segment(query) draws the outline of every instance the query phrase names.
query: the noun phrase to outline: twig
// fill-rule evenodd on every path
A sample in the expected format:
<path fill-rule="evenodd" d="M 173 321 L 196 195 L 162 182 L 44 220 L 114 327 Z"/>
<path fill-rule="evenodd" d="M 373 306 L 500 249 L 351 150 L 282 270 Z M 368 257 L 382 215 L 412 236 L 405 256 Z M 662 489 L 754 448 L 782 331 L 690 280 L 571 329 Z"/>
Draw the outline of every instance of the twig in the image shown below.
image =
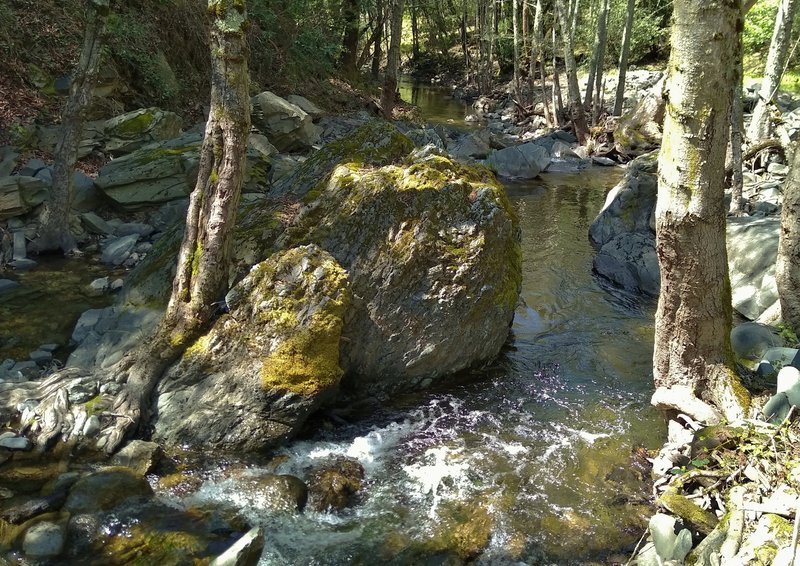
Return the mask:
<path fill-rule="evenodd" d="M 645 539 L 649 531 L 649 528 L 646 528 L 636 545 L 631 556 L 627 562 L 625 566 L 630 566 L 636 555 L 642 543 Z"/>
<path fill-rule="evenodd" d="M 798 532 L 800 528 L 800 506 L 796 506 L 791 548 L 791 552 L 792 556 L 790 561 L 789 566 L 794 566 L 795 562 L 795 558 L 798 541 Z"/>

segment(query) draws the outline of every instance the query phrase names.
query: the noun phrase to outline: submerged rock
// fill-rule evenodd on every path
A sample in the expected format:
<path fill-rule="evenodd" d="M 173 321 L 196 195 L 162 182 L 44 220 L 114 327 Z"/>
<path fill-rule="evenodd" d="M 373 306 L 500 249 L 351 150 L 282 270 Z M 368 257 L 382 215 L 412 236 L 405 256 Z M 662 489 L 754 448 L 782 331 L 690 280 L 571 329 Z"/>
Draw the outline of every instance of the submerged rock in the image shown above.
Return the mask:
<path fill-rule="evenodd" d="M 312 472 L 309 481 L 309 493 L 310 505 L 315 511 L 323 512 L 331 510 L 338 511 L 352 505 L 355 497 L 362 488 L 364 477 L 364 469 L 359 462 L 353 459 L 342 457 L 319 467 Z"/>
<path fill-rule="evenodd" d="M 264 548 L 264 535 L 263 528 L 259 527 L 255 527 L 244 535 L 232 546 L 222 554 L 210 562 L 209 566 L 257 566 Z"/>
<path fill-rule="evenodd" d="M 182 359 L 167 372 L 159 387 L 154 439 L 173 445 L 189 443 L 235 450 L 259 450 L 278 443 L 294 435 L 308 416 L 336 392 L 343 372 L 339 364 L 339 347 L 344 315 L 351 298 L 346 273 L 329 254 L 312 245 L 280 252 L 256 266 L 227 296 L 229 314 L 220 318 L 211 330 L 186 351 Z"/>
<path fill-rule="evenodd" d="M 550 154 L 546 148 L 533 142 L 492 152 L 485 161 L 498 175 L 506 177 L 530 179 L 536 177 L 550 166 Z"/>

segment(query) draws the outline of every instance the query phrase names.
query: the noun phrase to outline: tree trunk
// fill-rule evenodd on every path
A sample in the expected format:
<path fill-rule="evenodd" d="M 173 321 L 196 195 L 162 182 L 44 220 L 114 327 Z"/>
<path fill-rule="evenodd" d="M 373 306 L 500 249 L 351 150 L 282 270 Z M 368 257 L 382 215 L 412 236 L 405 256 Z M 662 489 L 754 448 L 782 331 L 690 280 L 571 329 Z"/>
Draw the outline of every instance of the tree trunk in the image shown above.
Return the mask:
<path fill-rule="evenodd" d="M 39 220 L 39 231 L 36 237 L 30 244 L 31 250 L 37 253 L 60 250 L 67 255 L 77 252 L 77 243 L 70 230 L 69 219 L 73 196 L 73 177 L 77 160 L 78 145 L 83 128 L 85 110 L 89 107 L 102 53 L 103 42 L 109 11 L 109 0 L 87 0 L 86 5 L 86 23 L 81 54 L 70 89 L 70 94 L 64 106 L 58 141 L 55 149 L 51 196 L 43 205 Z"/>
<path fill-rule="evenodd" d="M 776 277 L 778 288 L 783 322 L 791 328 L 795 333 L 800 334 L 800 152 L 795 148 L 789 174 L 784 189 L 783 202 L 781 216 L 781 227 L 777 260 Z"/>
<path fill-rule="evenodd" d="M 556 0 L 555 4 L 561 30 L 564 53 L 568 92 L 570 103 L 570 113 L 575 134 L 580 145 L 584 145 L 588 136 L 588 128 L 584 108 L 582 104 L 580 89 L 577 76 L 577 68 L 574 56 L 573 39 L 566 9 L 564 5 L 564 0 Z"/>
<path fill-rule="evenodd" d="M 223 297 L 228 285 L 231 241 L 244 173 L 250 121 L 249 83 L 246 40 L 247 18 L 244 0 L 209 0 L 212 77 L 210 112 L 201 149 L 197 183 L 191 195 L 184 236 L 179 253 L 177 271 L 167 309 L 153 336 L 127 355 L 113 371 L 128 378 L 110 413 L 112 418 L 101 434 L 97 447 L 111 453 L 142 423 L 146 422 L 151 394 L 164 372 L 210 324 L 216 311 L 214 304 Z M 64 419 L 43 419 L 38 444 L 45 446 L 58 434 L 68 434 L 63 425 Z M 63 414 L 70 408 L 65 394 L 57 393 L 41 403 L 37 409 L 44 415 L 55 413 Z"/>
<path fill-rule="evenodd" d="M 418 29 L 417 6 L 418 0 L 414 0 L 411 5 L 411 20 L 412 42 L 412 60 L 415 64 L 419 58 L 419 48 Z"/>
<path fill-rule="evenodd" d="M 661 288 L 655 324 L 654 380 L 656 388 L 652 403 L 664 409 L 681 411 L 701 421 L 718 421 L 721 414 L 730 421 L 744 416 L 749 404 L 749 395 L 737 377 L 730 341 L 732 306 L 726 247 L 726 212 L 724 204 L 724 169 L 729 127 L 729 114 L 736 73 L 732 66 L 719 65 L 735 51 L 742 15 L 738 2 L 716 2 L 702 3 L 691 0 L 675 0 L 664 131 L 659 161 L 659 181 L 656 228 L 657 252 L 661 273 Z"/>
<path fill-rule="evenodd" d="M 562 117 L 564 110 L 563 105 L 562 94 L 557 63 L 556 34 L 556 24 L 555 21 L 552 30 L 553 68 L 553 95 L 554 121 L 554 125 L 558 127 L 562 127 Z"/>
<path fill-rule="evenodd" d="M 614 116 L 621 116 L 624 99 L 625 85 L 630 47 L 630 42 L 632 31 L 635 6 L 635 0 L 627 0 L 627 5 L 626 16 L 619 62 L 618 76 L 618 80 L 615 101 L 613 112 Z"/>
<path fill-rule="evenodd" d="M 747 136 L 749 143 L 756 143 L 771 136 L 772 126 L 770 118 L 771 104 L 779 86 L 785 68 L 790 40 L 792 23 L 797 12 L 798 0 L 781 0 L 778 9 L 773 34 L 765 67 L 763 80 L 758 95 L 758 100 L 752 116 L 751 123 L 747 131 Z"/>
<path fill-rule="evenodd" d="M 400 57 L 400 46 L 402 30 L 403 10 L 403 0 L 390 0 L 391 10 L 391 40 L 387 58 L 385 80 L 382 93 L 381 104 L 384 116 L 391 120 L 397 91 L 398 72 Z"/>
<path fill-rule="evenodd" d="M 602 0 L 602 7 L 601 12 L 598 18 L 598 25 L 599 29 L 598 36 L 598 41 L 596 49 L 595 80 L 594 88 L 596 95 L 596 100 L 593 106 L 592 122 L 596 123 L 603 109 L 604 95 L 604 71 L 605 55 L 607 40 L 608 0 Z"/>
<path fill-rule="evenodd" d="M 743 103 L 742 98 L 743 92 L 742 88 L 743 68 L 743 47 L 740 35 L 734 58 L 734 65 L 736 73 L 733 98 L 731 106 L 730 140 L 731 180 L 731 201 L 728 213 L 735 216 L 742 216 L 745 212 L 744 208 L 745 202 L 742 195 L 743 191 L 743 166 L 742 151 L 743 141 L 742 137 L 743 125 Z"/>
<path fill-rule="evenodd" d="M 383 0 L 377 0 L 376 5 L 377 19 L 378 17 L 377 26 L 375 32 L 375 45 L 373 53 L 371 68 L 371 74 L 376 79 L 379 75 L 382 56 L 382 50 L 383 34 L 385 23 L 385 10 Z"/>
<path fill-rule="evenodd" d="M 360 13 L 359 0 L 342 0 L 342 16 L 345 26 L 342 46 L 341 69 L 346 76 L 353 77 L 357 74 L 357 66 L 359 35 L 359 19 Z"/>
<path fill-rule="evenodd" d="M 521 102 L 520 93 L 520 38 L 518 20 L 519 0 L 512 0 L 513 52 L 513 58 L 514 88 L 516 100 Z"/>

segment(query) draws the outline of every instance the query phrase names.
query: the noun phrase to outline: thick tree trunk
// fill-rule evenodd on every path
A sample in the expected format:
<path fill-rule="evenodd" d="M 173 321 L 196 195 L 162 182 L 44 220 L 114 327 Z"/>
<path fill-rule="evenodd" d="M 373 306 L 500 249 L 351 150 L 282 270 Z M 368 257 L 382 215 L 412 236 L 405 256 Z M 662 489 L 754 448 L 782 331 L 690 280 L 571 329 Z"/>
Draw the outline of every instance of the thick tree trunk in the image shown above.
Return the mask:
<path fill-rule="evenodd" d="M 632 32 L 635 7 L 635 0 L 627 0 L 626 18 L 624 27 L 622 45 L 620 55 L 618 74 L 618 80 L 615 101 L 613 112 L 614 116 L 621 116 L 624 99 L 625 85 L 630 47 L 630 41 Z"/>
<path fill-rule="evenodd" d="M 795 148 L 788 178 L 784 187 L 783 202 L 781 216 L 781 226 L 776 273 L 776 278 L 780 300 L 783 322 L 791 328 L 796 333 L 800 334 L 800 152 Z"/>
<path fill-rule="evenodd" d="M 596 58 L 594 83 L 595 101 L 592 107 L 592 123 L 596 123 L 603 109 L 604 95 L 604 73 L 605 55 L 607 40 L 607 26 L 609 7 L 608 0 L 602 0 L 602 6 L 598 21 L 599 30 L 596 51 L 594 55 Z"/>
<path fill-rule="evenodd" d="M 657 252 L 661 273 L 661 289 L 656 316 L 654 367 L 655 391 L 652 402 L 661 408 L 680 411 L 703 421 L 717 421 L 721 415 L 730 420 L 744 417 L 750 398 L 737 376 L 730 344 L 731 316 L 731 293 L 727 263 L 724 194 L 724 171 L 729 125 L 729 114 L 736 73 L 732 66 L 719 65 L 735 51 L 742 17 L 739 2 L 675 0 L 672 36 L 663 140 L 659 160 L 659 183 L 656 226 Z"/>
<path fill-rule="evenodd" d="M 765 68 L 763 80 L 758 94 L 758 98 L 747 133 L 748 143 L 755 143 L 767 138 L 771 137 L 772 129 L 770 114 L 773 99 L 778 89 L 785 68 L 790 40 L 792 23 L 797 12 L 798 0 L 781 0 L 778 9 L 772 38 Z"/>
<path fill-rule="evenodd" d="M 354 77 L 357 73 L 358 43 L 359 45 L 359 19 L 360 13 L 359 0 L 343 0 L 341 11 L 344 24 L 344 33 L 342 45 L 341 69 L 346 76 Z"/>
<path fill-rule="evenodd" d="M 112 453 L 147 417 L 151 394 L 164 372 L 209 325 L 215 313 L 214 303 L 222 299 L 228 285 L 231 239 L 243 179 L 250 122 L 249 81 L 247 66 L 246 26 L 247 18 L 244 0 L 209 0 L 212 80 L 210 113 L 201 150 L 197 183 L 191 195 L 184 237 L 179 253 L 177 272 L 167 310 L 153 336 L 127 355 L 114 372 L 128 376 L 98 442 L 98 447 Z M 42 418 L 38 443 L 45 446 L 58 434 L 69 433 L 63 426 L 69 419 Z M 65 394 L 56 393 L 40 404 L 41 414 L 63 414 L 70 408 Z"/>
<path fill-rule="evenodd" d="M 381 104 L 384 116 L 388 119 L 391 119 L 396 97 L 398 77 L 398 71 L 400 59 L 400 46 L 402 30 L 403 10 L 403 0 L 390 0 L 391 10 L 390 23 L 391 21 L 391 39 L 387 59 L 386 71 L 381 100 Z"/>
<path fill-rule="evenodd" d="M 69 219 L 73 196 L 73 177 L 77 160 L 78 145 L 83 128 L 85 110 L 89 107 L 102 53 L 103 42 L 109 11 L 109 0 L 87 0 L 86 5 L 86 24 L 81 54 L 70 89 L 70 94 L 63 109 L 58 141 L 55 149 L 51 196 L 43 205 L 39 220 L 40 225 L 37 237 L 31 242 L 30 249 L 37 253 L 60 250 L 66 254 L 77 252 L 77 243 L 70 230 Z"/>
<path fill-rule="evenodd" d="M 564 5 L 564 0 L 555 0 L 556 10 L 562 34 L 568 93 L 570 104 L 570 114 L 577 139 L 580 145 L 584 145 L 588 136 L 588 127 L 584 108 L 582 104 L 580 89 L 577 76 L 577 67 L 574 55 L 573 37 L 569 23 L 567 11 Z M 577 0 L 574 5 L 577 13 Z"/>

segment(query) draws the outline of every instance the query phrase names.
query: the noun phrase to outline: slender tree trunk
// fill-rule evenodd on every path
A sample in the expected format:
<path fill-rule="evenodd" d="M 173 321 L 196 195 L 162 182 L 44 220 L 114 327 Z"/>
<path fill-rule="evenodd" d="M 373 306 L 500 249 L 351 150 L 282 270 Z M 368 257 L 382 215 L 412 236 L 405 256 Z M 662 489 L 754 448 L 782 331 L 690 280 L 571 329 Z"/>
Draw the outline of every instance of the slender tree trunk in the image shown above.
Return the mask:
<path fill-rule="evenodd" d="M 520 93 L 520 38 L 518 20 L 519 4 L 519 0 L 512 0 L 513 42 L 513 59 L 514 87 L 516 100 L 521 102 Z"/>
<path fill-rule="evenodd" d="M 663 141 L 659 158 L 659 183 L 656 226 L 657 252 L 661 273 L 661 287 L 655 326 L 654 379 L 656 388 L 652 402 L 664 409 L 684 412 L 702 421 L 718 421 L 721 415 L 731 421 L 743 417 L 749 405 L 749 395 L 737 376 L 730 343 L 731 317 L 731 293 L 727 262 L 724 193 L 724 171 L 729 125 L 729 115 L 736 73 L 732 66 L 719 65 L 736 50 L 742 15 L 739 2 L 675 0 Z"/>
<path fill-rule="evenodd" d="M 562 117 L 564 110 L 557 62 L 556 33 L 556 25 L 555 21 L 552 30 L 553 68 L 553 104 L 555 117 L 554 121 L 554 125 L 558 127 L 562 127 Z"/>
<path fill-rule="evenodd" d="M 528 0 L 522 0 L 521 10 L 522 20 L 521 24 L 522 28 L 521 30 L 522 34 L 522 52 L 524 53 L 528 51 L 529 32 L 530 28 L 529 21 L 529 15 Z"/>
<path fill-rule="evenodd" d="M 601 0 L 601 8 L 598 17 L 598 29 L 595 48 L 593 55 L 593 62 L 594 76 L 589 78 L 594 78 L 594 91 L 596 95 L 595 103 L 592 106 L 592 122 L 596 123 L 599 116 L 602 110 L 603 98 L 603 80 L 607 34 L 608 4 L 608 0 Z M 588 101 L 589 88 L 587 84 L 587 99 Z"/>
<path fill-rule="evenodd" d="M 800 334 L 800 151 L 795 147 L 793 153 L 789 175 L 784 187 L 780 234 L 776 273 L 776 279 L 779 295 L 783 322 L 791 328 L 795 333 Z"/>
<path fill-rule="evenodd" d="M 598 24 L 595 29 L 595 35 L 592 56 L 589 65 L 587 83 L 584 101 L 584 105 L 586 108 L 590 108 L 593 100 L 594 88 L 594 79 L 597 69 L 597 55 L 599 40 L 599 34 L 600 30 L 599 19 L 598 20 Z M 596 0 L 602 4 L 603 0 Z"/>
<path fill-rule="evenodd" d="M 564 0 L 555 0 L 555 4 L 560 26 L 562 31 L 562 36 L 568 92 L 570 103 L 570 113 L 576 136 L 580 145 L 584 145 L 588 136 L 588 128 L 584 108 L 582 104 L 580 89 L 577 76 L 577 68 L 574 56 L 573 39 L 566 9 L 564 5 Z M 577 0 L 575 2 L 577 12 Z"/>
<path fill-rule="evenodd" d="M 214 304 L 222 298 L 228 286 L 232 229 L 234 225 L 244 172 L 250 120 L 249 81 L 247 66 L 248 54 L 246 40 L 247 18 L 244 0 L 208 0 L 208 11 L 211 22 L 210 45 L 212 71 L 211 106 L 201 150 L 197 183 L 191 195 L 183 241 L 179 253 L 177 271 L 167 309 L 154 334 L 132 351 L 113 369 L 116 379 L 121 377 L 126 380 L 111 412 L 113 418 L 103 430 L 98 441 L 98 448 L 112 453 L 127 436 L 148 420 L 152 392 L 165 371 L 211 324 L 216 310 Z M 45 447 L 58 435 L 69 436 L 70 408 L 64 389 L 41 402 L 37 410 L 43 416 L 36 444 Z"/>
<path fill-rule="evenodd" d="M 357 74 L 357 66 L 359 35 L 359 19 L 360 13 L 359 0 L 342 0 L 342 14 L 345 28 L 342 46 L 341 69 L 346 76 L 353 77 Z"/>
<path fill-rule="evenodd" d="M 381 100 L 381 104 L 384 115 L 387 119 L 391 119 L 396 97 L 398 78 L 398 73 L 400 58 L 400 47 L 402 30 L 403 10 L 403 0 L 390 0 L 391 10 L 391 37 L 387 60 L 385 81 L 383 87 Z"/>
<path fill-rule="evenodd" d="M 375 79 L 379 76 L 381 60 L 382 60 L 382 50 L 383 34 L 386 20 L 385 11 L 383 0 L 376 0 L 377 26 L 375 32 L 375 45 L 373 53 L 371 68 L 371 74 Z"/>
<path fill-rule="evenodd" d="M 109 0 L 87 0 L 86 5 L 86 23 L 81 54 L 70 89 L 70 93 L 63 110 L 58 142 L 55 149 L 51 195 L 43 205 L 39 220 L 40 225 L 37 237 L 30 243 L 31 250 L 37 253 L 60 250 L 67 255 L 77 252 L 77 243 L 70 230 L 69 219 L 73 196 L 73 177 L 77 160 L 78 145 L 83 128 L 85 110 L 89 107 L 102 53 L 103 42 L 109 11 Z"/>
<path fill-rule="evenodd" d="M 613 112 L 614 116 L 621 116 L 624 99 L 625 85 L 630 47 L 630 41 L 632 32 L 635 7 L 635 0 L 627 0 L 627 4 L 626 17 L 619 63 L 617 88 Z"/>
<path fill-rule="evenodd" d="M 414 0 L 411 4 L 411 20 L 412 42 L 412 60 L 415 64 L 419 58 L 419 46 L 418 29 L 417 6 L 418 0 Z"/>
<path fill-rule="evenodd" d="M 770 115 L 772 101 L 778 89 L 785 68 L 790 40 L 792 23 L 795 17 L 799 0 L 781 0 L 778 9 L 772 38 L 765 68 L 763 80 L 758 95 L 758 100 L 754 109 L 750 125 L 747 131 L 747 136 L 749 143 L 756 143 L 771 136 L 772 130 Z"/>
<path fill-rule="evenodd" d="M 735 216 L 743 215 L 745 202 L 743 198 L 743 163 L 742 154 L 743 138 L 742 134 L 743 128 L 743 102 L 742 98 L 743 92 L 742 84 L 743 74 L 743 47 L 740 35 L 734 56 L 734 65 L 736 74 L 733 98 L 731 105 L 730 143 L 729 147 L 731 163 L 731 201 L 728 213 Z"/>

